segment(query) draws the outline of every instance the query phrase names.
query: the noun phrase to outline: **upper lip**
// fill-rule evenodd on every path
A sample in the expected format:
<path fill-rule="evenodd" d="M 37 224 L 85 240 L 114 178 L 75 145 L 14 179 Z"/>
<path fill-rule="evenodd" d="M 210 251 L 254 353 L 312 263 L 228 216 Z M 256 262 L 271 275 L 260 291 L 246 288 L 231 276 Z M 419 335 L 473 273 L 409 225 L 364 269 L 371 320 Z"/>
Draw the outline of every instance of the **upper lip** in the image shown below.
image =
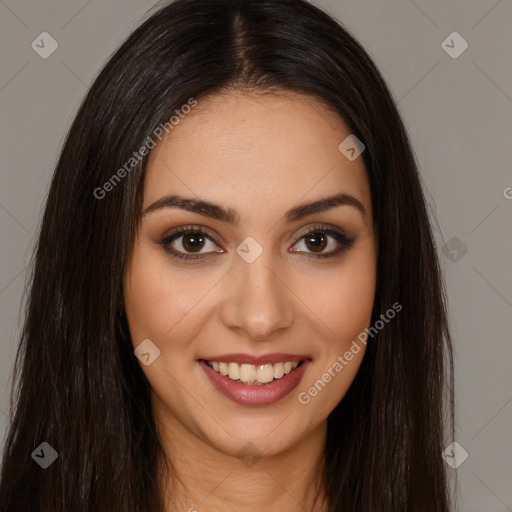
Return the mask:
<path fill-rule="evenodd" d="M 223 362 L 235 362 L 239 364 L 249 364 L 257 366 L 264 364 L 272 364 L 280 362 L 286 362 L 303 361 L 310 358 L 308 355 L 303 355 L 280 353 L 265 354 L 258 356 L 254 356 L 249 354 L 237 353 L 230 354 L 225 354 L 206 357 L 200 359 L 208 361 Z"/>

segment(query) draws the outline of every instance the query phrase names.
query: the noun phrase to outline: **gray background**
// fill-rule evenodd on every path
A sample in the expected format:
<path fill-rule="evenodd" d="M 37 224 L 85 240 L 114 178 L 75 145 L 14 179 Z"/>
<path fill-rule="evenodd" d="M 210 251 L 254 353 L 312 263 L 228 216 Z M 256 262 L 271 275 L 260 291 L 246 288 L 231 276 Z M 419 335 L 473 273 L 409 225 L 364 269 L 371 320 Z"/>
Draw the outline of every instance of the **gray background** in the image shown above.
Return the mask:
<path fill-rule="evenodd" d="M 512 249 L 512 179 L 510 153 L 512 136 L 512 2 L 508 0 L 457 1 L 425 0 L 359 1 L 317 0 L 317 4 L 343 22 L 367 49 L 390 86 L 412 140 L 430 204 L 438 216 L 439 229 L 436 235 L 448 286 L 450 311 L 456 355 L 457 441 L 470 455 L 457 471 L 461 489 L 460 509 L 469 512 L 512 511 L 511 460 L 512 390 L 511 381 Z M 140 0 L 47 0 L 1 0 L 0 5 L 2 49 L 0 86 L 2 163 L 0 201 L 0 351 L 0 436 L 5 432 L 11 374 L 20 328 L 20 308 L 27 266 L 39 224 L 44 199 L 63 139 L 81 99 L 107 58 L 146 15 L 155 2 Z M 42 32 L 48 32 L 59 43 L 56 51 L 44 60 L 30 46 Z M 441 43 L 456 30 L 470 46 L 455 59 L 442 48 Z M 462 45 L 449 39 L 447 44 L 458 50 Z M 444 243 L 450 251 L 440 251 Z"/>

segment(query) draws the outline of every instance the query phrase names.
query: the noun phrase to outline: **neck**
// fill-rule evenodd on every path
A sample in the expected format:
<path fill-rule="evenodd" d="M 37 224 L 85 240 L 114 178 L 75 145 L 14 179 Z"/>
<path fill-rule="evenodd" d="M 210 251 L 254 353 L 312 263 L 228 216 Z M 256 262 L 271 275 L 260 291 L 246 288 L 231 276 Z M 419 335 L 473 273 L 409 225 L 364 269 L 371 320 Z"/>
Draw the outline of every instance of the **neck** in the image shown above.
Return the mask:
<path fill-rule="evenodd" d="M 327 505 L 321 482 L 321 469 L 327 429 L 326 422 L 322 423 L 298 442 L 284 451 L 270 456 L 259 455 L 242 458 L 222 452 L 180 424 L 167 422 L 165 427 L 160 426 L 160 436 L 164 450 L 170 463 L 168 467 L 160 460 L 161 483 L 167 511 L 176 510 L 206 512 L 222 510 L 226 512 L 255 512 L 294 511 L 327 512 Z"/>

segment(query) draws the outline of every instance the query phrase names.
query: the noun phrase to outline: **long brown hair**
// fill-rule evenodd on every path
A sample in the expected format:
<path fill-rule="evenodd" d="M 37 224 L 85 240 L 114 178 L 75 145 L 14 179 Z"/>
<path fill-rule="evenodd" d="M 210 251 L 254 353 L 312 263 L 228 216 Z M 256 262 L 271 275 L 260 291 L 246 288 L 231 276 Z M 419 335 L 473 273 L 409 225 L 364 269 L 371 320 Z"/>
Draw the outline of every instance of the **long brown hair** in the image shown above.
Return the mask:
<path fill-rule="evenodd" d="M 123 278 L 140 217 L 147 156 L 133 164 L 102 198 L 97 193 L 170 116 L 190 99 L 231 90 L 288 90 L 310 95 L 335 110 L 366 147 L 363 156 L 370 183 L 375 226 L 379 241 L 378 276 L 372 323 L 396 301 L 404 310 L 369 342 L 363 363 L 348 393 L 329 416 L 323 473 L 330 512 L 449 512 L 450 491 L 441 455 L 445 436 L 453 435 L 453 398 L 452 355 L 442 278 L 422 186 L 406 131 L 388 88 L 368 54 L 343 25 L 304 0 L 178 0 L 158 10 L 134 31 L 101 71 L 84 100 L 69 131 L 50 186 L 31 273 L 25 321 L 15 367 L 10 425 L 4 451 L 0 487 L 1 510 L 56 512 L 144 512 L 164 510 L 158 484 L 157 459 L 163 452 L 150 408 L 149 385 L 133 353 L 123 303 Z M 44 470 L 30 456 L 42 441 L 56 449 L 59 458 Z"/>

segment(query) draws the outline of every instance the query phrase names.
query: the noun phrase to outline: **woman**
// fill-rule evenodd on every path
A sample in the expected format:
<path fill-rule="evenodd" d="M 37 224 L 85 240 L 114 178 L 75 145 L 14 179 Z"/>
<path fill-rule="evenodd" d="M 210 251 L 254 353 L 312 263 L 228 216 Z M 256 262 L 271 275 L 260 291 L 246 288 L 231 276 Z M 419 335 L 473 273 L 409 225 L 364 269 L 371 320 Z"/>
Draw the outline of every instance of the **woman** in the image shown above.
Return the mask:
<path fill-rule="evenodd" d="M 158 11 L 128 38 L 95 80 L 70 129 L 51 184 L 34 261 L 27 312 L 16 368 L 15 407 L 3 458 L 0 503 L 1 510 L 79 511 L 274 510 L 423 512 L 449 511 L 449 488 L 441 455 L 453 432 L 451 349 L 443 286 L 423 192 L 408 138 L 388 88 L 366 52 L 342 26 L 317 8 L 301 0 L 177 0 Z"/>

